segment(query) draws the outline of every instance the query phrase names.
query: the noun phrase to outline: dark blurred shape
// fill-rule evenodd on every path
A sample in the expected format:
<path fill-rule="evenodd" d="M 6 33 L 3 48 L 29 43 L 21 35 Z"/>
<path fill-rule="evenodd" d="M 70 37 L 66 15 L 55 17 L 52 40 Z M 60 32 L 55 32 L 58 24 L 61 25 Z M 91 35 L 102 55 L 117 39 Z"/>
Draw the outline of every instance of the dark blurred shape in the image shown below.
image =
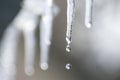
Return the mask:
<path fill-rule="evenodd" d="M 20 2 L 23 0 L 0 0 L 0 40 L 1 42 L 1 38 L 3 34 L 3 33 L 8 25 L 13 19 L 17 14 L 20 8 Z"/>

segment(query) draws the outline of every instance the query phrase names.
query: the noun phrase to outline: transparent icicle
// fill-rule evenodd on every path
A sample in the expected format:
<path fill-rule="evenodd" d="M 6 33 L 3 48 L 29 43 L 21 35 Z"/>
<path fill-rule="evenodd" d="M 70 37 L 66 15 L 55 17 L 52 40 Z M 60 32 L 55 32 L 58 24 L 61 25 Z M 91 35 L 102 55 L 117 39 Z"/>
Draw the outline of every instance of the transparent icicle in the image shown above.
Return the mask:
<path fill-rule="evenodd" d="M 72 34 L 72 30 L 73 20 L 75 13 L 75 0 L 67 0 L 67 26 L 66 39 L 67 42 L 66 51 L 69 52 L 71 51 L 71 47 L 70 46 L 72 39 L 71 38 Z"/>
<path fill-rule="evenodd" d="M 16 54 L 17 46 L 19 39 L 20 33 L 19 35 L 20 31 L 15 27 L 13 26 L 15 25 L 10 25 L 7 29 L 1 44 L 1 53 L 0 51 L 1 59 L 0 57 L 1 64 L 0 65 L 2 70 L 1 71 L 2 76 L 2 80 L 14 80 L 15 79 L 16 71 Z"/>
<path fill-rule="evenodd" d="M 84 0 L 86 1 L 85 4 L 86 2 L 85 6 L 86 4 L 85 15 L 85 25 L 87 28 L 91 28 L 92 24 L 92 12 L 93 4 L 93 0 Z"/>
<path fill-rule="evenodd" d="M 40 42 L 41 46 L 40 44 L 41 48 L 40 62 L 40 66 L 42 70 L 47 70 L 48 68 L 48 60 L 49 56 L 48 58 L 49 54 L 49 50 L 51 42 L 52 32 L 52 27 L 54 15 L 53 14 L 53 10 L 52 5 L 53 7 L 53 0 L 47 0 L 47 4 L 45 13 L 46 14 L 42 15 L 40 30 L 41 34 L 40 32 L 41 36 L 40 34 Z"/>
<path fill-rule="evenodd" d="M 25 49 L 25 72 L 27 75 L 31 75 L 34 74 L 34 69 L 35 57 L 35 53 L 36 47 L 35 49 L 36 45 L 35 47 L 36 43 L 35 44 L 36 40 L 35 35 L 35 30 L 32 30 L 28 31 L 24 31 L 24 37 L 25 45 L 24 43 Z"/>

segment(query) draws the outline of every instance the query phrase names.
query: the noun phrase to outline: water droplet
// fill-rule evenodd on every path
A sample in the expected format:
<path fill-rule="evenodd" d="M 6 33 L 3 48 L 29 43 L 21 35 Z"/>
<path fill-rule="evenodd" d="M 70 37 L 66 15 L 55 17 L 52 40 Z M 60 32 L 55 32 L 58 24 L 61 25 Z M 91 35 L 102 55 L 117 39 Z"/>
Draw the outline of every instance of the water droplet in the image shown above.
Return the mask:
<path fill-rule="evenodd" d="M 67 45 L 66 47 L 66 51 L 69 52 L 71 51 L 71 49 L 70 45 Z"/>
<path fill-rule="evenodd" d="M 67 66 L 65 66 L 67 70 L 69 70 L 73 67 L 72 66 L 69 62 L 68 64 L 65 65 Z"/>
<path fill-rule="evenodd" d="M 71 46 L 70 45 L 72 40 L 71 39 L 71 35 L 69 39 L 69 37 L 66 37 L 67 44 L 66 49 L 67 52 L 70 52 L 71 50 Z"/>

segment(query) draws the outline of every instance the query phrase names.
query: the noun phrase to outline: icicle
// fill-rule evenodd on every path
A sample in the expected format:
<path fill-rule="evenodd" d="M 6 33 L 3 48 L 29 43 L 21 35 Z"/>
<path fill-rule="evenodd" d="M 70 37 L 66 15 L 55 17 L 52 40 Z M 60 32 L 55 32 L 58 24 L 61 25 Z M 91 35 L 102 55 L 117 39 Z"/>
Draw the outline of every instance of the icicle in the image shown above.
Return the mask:
<path fill-rule="evenodd" d="M 71 38 L 72 34 L 72 30 L 73 20 L 75 13 L 75 0 L 67 0 L 67 26 L 66 39 L 67 42 L 66 51 L 70 52 L 71 50 L 70 44 L 71 44 L 72 39 Z"/>
<path fill-rule="evenodd" d="M 14 25 L 10 25 L 6 31 L 6 32 L 2 41 L 1 46 L 1 50 L 0 55 L 1 53 L 1 59 L 0 57 L 1 61 L 0 59 L 1 63 L 1 67 L 2 71 L 1 69 L 2 75 L 2 80 L 14 80 L 15 79 L 16 69 L 16 56 L 17 44 L 19 39 L 19 35 L 20 31 L 15 28 Z"/>
<path fill-rule="evenodd" d="M 87 28 L 91 28 L 92 24 L 92 12 L 93 0 L 84 0 L 86 1 L 86 5 L 85 16 L 85 25 Z"/>
<path fill-rule="evenodd" d="M 34 14 L 29 12 L 31 11 L 24 9 L 22 9 L 19 13 L 14 20 L 14 22 L 13 22 L 16 26 L 16 27 L 22 31 L 23 31 L 24 39 L 25 40 L 24 44 L 25 48 L 24 46 L 25 50 L 25 73 L 30 76 L 31 75 L 34 73 L 34 66 L 35 52 L 35 30 L 37 26 L 38 18 L 39 17 Z"/>
<path fill-rule="evenodd" d="M 33 31 L 24 31 L 24 35 L 25 45 L 24 43 L 25 47 L 25 71 L 27 75 L 31 75 L 34 74 L 34 66 L 35 60 L 34 62 L 35 58 L 35 49 L 36 51 L 35 46 L 35 40 L 36 42 L 35 37 L 35 30 L 31 30 Z"/>
<path fill-rule="evenodd" d="M 35 52 L 36 48 L 35 50 L 36 42 L 35 44 L 36 40 L 35 35 L 35 30 L 37 26 L 38 18 L 37 16 L 31 13 L 28 13 L 30 12 L 26 10 L 25 12 L 24 9 L 22 13 L 21 11 L 20 20 L 18 20 L 18 24 L 20 24 L 18 26 L 22 27 L 22 29 L 24 37 L 25 43 L 24 42 L 25 50 L 25 73 L 30 76 L 30 75 L 34 74 L 34 66 L 35 60 L 34 62 L 35 56 Z"/>
<path fill-rule="evenodd" d="M 40 30 L 41 34 L 40 38 L 40 42 L 41 46 L 40 44 L 41 48 L 41 51 L 40 60 L 41 58 L 40 63 L 41 69 L 46 70 L 48 69 L 48 59 L 49 53 L 48 55 L 49 51 L 49 47 L 51 43 L 50 41 L 51 39 L 52 28 L 51 30 L 52 26 L 52 22 L 51 24 L 52 20 L 52 18 L 49 14 L 44 16 L 43 15 L 41 22 L 41 24 L 40 28 L 41 26 Z"/>
<path fill-rule="evenodd" d="M 47 0 L 47 4 L 45 13 L 46 14 L 42 15 L 41 25 L 40 28 L 41 26 L 40 30 L 41 34 L 40 39 L 41 43 L 40 41 L 41 46 L 40 44 L 41 48 L 41 53 L 40 57 L 41 61 L 40 59 L 40 65 L 41 69 L 46 70 L 48 69 L 48 62 L 49 50 L 51 42 L 52 34 L 52 25 L 53 27 L 52 23 L 53 25 L 53 20 L 55 15 L 53 5 L 53 0 Z"/>

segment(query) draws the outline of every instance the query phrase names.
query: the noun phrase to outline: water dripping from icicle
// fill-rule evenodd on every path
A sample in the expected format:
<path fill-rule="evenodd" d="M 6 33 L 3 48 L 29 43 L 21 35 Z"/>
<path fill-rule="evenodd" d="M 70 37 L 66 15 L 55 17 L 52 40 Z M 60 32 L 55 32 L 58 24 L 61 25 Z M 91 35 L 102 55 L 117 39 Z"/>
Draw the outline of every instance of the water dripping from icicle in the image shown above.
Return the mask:
<path fill-rule="evenodd" d="M 73 20 L 75 13 L 75 0 L 67 0 L 67 26 L 66 39 L 67 42 L 66 51 L 69 52 L 71 51 L 71 46 L 70 46 L 72 39 L 71 41 L 72 31 Z"/>
<path fill-rule="evenodd" d="M 66 46 L 66 51 L 69 52 L 71 51 L 71 48 L 69 44 Z"/>

